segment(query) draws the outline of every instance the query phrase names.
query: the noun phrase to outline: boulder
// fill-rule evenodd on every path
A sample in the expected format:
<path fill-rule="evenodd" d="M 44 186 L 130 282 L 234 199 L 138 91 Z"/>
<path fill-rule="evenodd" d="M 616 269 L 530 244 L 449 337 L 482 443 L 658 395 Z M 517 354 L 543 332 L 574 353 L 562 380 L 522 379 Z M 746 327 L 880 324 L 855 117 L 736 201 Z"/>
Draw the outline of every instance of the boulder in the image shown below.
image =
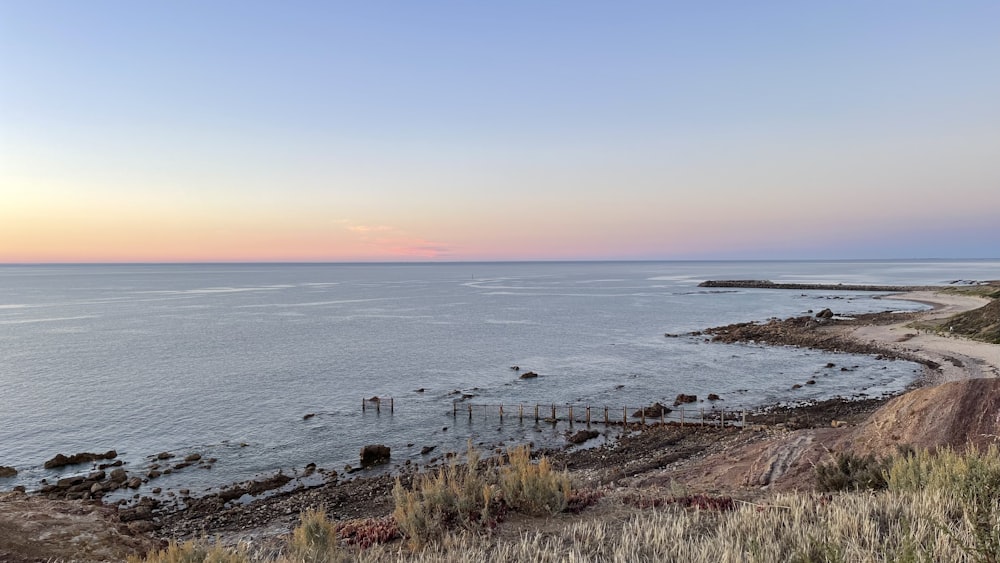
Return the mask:
<path fill-rule="evenodd" d="M 56 482 L 56 487 L 62 489 L 67 489 L 80 484 L 84 483 L 84 477 L 80 476 L 73 476 L 60 479 Z"/>
<path fill-rule="evenodd" d="M 712 393 L 707 396 L 707 400 L 712 401 L 716 401 L 721 400 L 721 398 L 718 394 Z"/>
<path fill-rule="evenodd" d="M 18 472 L 14 467 L 8 466 L 0 466 L 0 478 L 5 478 L 12 477 L 16 476 Z"/>
<path fill-rule="evenodd" d="M 633 418 L 649 417 L 656 418 L 671 412 L 671 409 L 658 402 L 652 405 L 636 411 L 632 415 Z"/>
<path fill-rule="evenodd" d="M 434 450 L 436 446 L 423 446 L 421 450 L 421 455 L 426 455 L 430 453 Z"/>
<path fill-rule="evenodd" d="M 520 379 L 528 379 L 535 378 L 539 377 L 538 376 L 537 372 L 529 371 L 524 373 L 519 376 Z"/>
<path fill-rule="evenodd" d="M 136 535 L 140 535 L 155 531 L 158 527 L 156 523 L 148 520 L 139 520 L 128 523 L 127 527 L 131 534 Z"/>
<path fill-rule="evenodd" d="M 815 314 L 817 318 L 827 319 L 832 318 L 834 314 L 831 309 L 826 308 Z"/>
<path fill-rule="evenodd" d="M 110 480 L 117 483 L 125 482 L 128 478 L 125 470 L 121 468 L 117 468 L 112 470 L 110 474 Z"/>
<path fill-rule="evenodd" d="M 119 520 L 126 523 L 135 521 L 152 519 L 153 515 L 151 507 L 147 505 L 140 504 L 130 509 L 120 510 L 118 513 Z"/>
<path fill-rule="evenodd" d="M 588 440 L 598 437 L 601 434 L 595 430 L 581 430 L 567 437 L 567 441 L 573 444 L 580 444 Z"/>
<path fill-rule="evenodd" d="M 125 486 L 128 488 L 135 489 L 141 486 L 142 482 L 141 478 L 137 477 L 132 477 L 126 481 Z"/>
<path fill-rule="evenodd" d="M 90 462 L 105 459 L 113 459 L 117 457 L 117 453 L 114 449 L 102 454 L 96 453 L 82 452 L 68 456 L 61 454 L 57 454 L 51 459 L 44 463 L 44 468 L 47 469 L 59 468 L 64 466 Z"/>
<path fill-rule="evenodd" d="M 159 460 L 165 460 L 174 457 L 170 452 L 161 452 L 155 457 Z"/>
<path fill-rule="evenodd" d="M 696 395 L 678 394 L 675 399 L 674 406 L 678 406 L 682 404 L 688 403 L 692 403 L 697 402 L 698 399 Z"/>
<path fill-rule="evenodd" d="M 186 462 L 196 462 L 200 460 L 202 456 L 197 453 L 193 453 L 188 455 L 184 458 L 185 463 Z"/>
<path fill-rule="evenodd" d="M 390 458 L 390 448 L 381 444 L 365 445 L 360 452 L 360 463 L 364 467 L 381 464 L 388 462 Z"/>

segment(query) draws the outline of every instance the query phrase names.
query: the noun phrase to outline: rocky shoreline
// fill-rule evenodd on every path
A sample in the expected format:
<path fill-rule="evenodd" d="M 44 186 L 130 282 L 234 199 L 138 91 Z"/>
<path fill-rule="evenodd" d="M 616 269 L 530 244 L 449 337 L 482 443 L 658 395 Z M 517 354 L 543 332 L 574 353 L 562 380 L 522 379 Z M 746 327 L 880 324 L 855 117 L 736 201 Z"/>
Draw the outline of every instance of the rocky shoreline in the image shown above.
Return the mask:
<path fill-rule="evenodd" d="M 781 346 L 793 346 L 835 352 L 871 355 L 884 359 L 892 359 L 910 361 L 921 364 L 930 369 L 937 369 L 940 364 L 931 360 L 874 342 L 858 341 L 837 328 L 865 326 L 888 325 L 911 321 L 920 317 L 922 313 L 870 313 L 838 318 L 829 308 L 813 315 L 801 316 L 784 319 L 772 319 L 765 323 L 746 322 L 705 329 L 702 334 L 710 335 L 713 342 L 730 343 L 754 343 Z"/>

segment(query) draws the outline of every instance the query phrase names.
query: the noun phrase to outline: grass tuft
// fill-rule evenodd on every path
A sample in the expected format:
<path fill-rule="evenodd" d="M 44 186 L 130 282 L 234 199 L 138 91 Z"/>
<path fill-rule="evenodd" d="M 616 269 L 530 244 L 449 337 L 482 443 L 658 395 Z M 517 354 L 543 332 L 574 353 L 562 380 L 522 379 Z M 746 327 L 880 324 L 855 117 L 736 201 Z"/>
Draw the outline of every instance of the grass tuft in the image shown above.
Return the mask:
<path fill-rule="evenodd" d="M 395 506 L 393 515 L 401 532 L 415 548 L 442 536 L 451 528 L 477 529 L 490 521 L 490 511 L 494 498 L 493 491 L 490 485 L 479 471 L 479 452 L 470 446 L 466 463 L 462 465 L 455 461 L 433 473 L 415 477 L 412 489 L 408 491 L 397 478 L 393 491 Z"/>
<path fill-rule="evenodd" d="M 250 560 L 242 550 L 209 545 L 205 542 L 188 541 L 183 543 L 171 541 L 166 549 L 147 554 L 144 558 L 132 557 L 127 558 L 127 563 L 246 563 Z"/>
<path fill-rule="evenodd" d="M 295 528 L 289 541 L 288 553 L 291 560 L 296 563 L 331 563 L 341 561 L 345 558 L 339 547 L 339 542 L 336 527 L 328 520 L 324 511 L 310 509 L 303 512 L 300 518 L 300 524 Z"/>
<path fill-rule="evenodd" d="M 572 489 L 570 479 L 566 473 L 553 471 L 547 458 L 542 458 L 536 465 L 530 461 L 530 448 L 525 445 L 508 450 L 509 464 L 501 468 L 500 485 L 504 501 L 514 510 L 531 515 L 555 514 L 564 511 L 567 507 Z"/>

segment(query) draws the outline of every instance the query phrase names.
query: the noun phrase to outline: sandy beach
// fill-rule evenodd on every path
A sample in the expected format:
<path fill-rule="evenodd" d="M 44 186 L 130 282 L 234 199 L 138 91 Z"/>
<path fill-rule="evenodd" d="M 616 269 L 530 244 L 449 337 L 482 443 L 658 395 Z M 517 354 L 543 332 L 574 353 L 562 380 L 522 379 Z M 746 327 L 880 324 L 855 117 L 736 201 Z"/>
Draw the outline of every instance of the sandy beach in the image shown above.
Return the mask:
<path fill-rule="evenodd" d="M 850 328 L 846 332 L 849 337 L 861 342 L 869 342 L 888 349 L 912 354 L 934 362 L 941 366 L 931 382 L 936 383 L 966 379 L 1000 376 L 1000 346 L 959 337 L 942 336 L 926 331 L 916 330 L 909 327 L 914 321 L 907 321 L 885 325 L 870 325 Z M 888 296 L 886 299 L 914 301 L 934 306 L 931 311 L 921 314 L 918 320 L 923 321 L 938 320 L 981 307 L 990 302 L 987 298 L 929 291 L 919 291 Z"/>

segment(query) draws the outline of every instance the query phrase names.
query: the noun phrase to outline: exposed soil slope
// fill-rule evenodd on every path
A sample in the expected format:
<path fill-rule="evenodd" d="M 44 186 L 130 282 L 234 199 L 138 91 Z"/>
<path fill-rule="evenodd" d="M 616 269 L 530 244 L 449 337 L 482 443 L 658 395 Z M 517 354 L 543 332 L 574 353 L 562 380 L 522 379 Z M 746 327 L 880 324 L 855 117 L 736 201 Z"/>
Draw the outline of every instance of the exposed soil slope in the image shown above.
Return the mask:
<path fill-rule="evenodd" d="M 127 525 L 121 524 L 113 508 L 76 501 L 51 500 L 15 492 L 0 494 L 0 561 L 11 563 L 60 560 L 106 561 L 123 561 L 128 555 L 141 554 L 154 547 L 158 547 L 159 543 L 131 531 Z"/>

